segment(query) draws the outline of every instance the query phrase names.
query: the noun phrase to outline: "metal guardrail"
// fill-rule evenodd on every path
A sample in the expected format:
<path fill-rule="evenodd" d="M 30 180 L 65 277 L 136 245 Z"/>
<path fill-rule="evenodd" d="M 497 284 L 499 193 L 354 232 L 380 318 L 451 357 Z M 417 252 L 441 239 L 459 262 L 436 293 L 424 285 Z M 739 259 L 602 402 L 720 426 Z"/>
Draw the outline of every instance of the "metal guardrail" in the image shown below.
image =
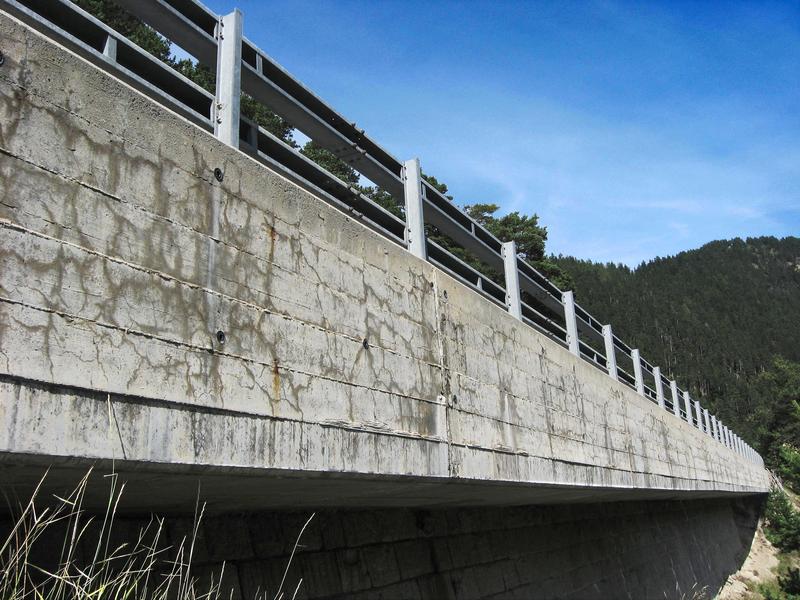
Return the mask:
<path fill-rule="evenodd" d="M 217 15 L 195 0 L 115 0 L 119 5 L 196 58 L 198 62 L 216 71 L 216 92 L 214 96 L 68 0 L 0 0 L 2 7 L 35 28 L 221 139 L 272 168 L 307 190 L 449 274 L 608 375 L 753 462 L 763 466 L 761 456 L 672 380 L 616 336 L 609 325 L 600 323 L 575 302 L 573 292 L 561 290 L 518 255 L 515 242 L 501 242 L 422 178 L 418 159 L 402 163 L 310 91 L 242 34 L 242 14 L 238 9 L 227 15 Z M 241 114 L 241 93 L 249 94 L 386 192 L 405 210 L 405 222 L 377 204 L 355 187 L 344 182 Z M 477 270 L 426 236 L 426 226 L 435 228 L 488 267 L 495 276 Z M 498 283 L 496 274 L 502 274 L 503 285 Z"/>

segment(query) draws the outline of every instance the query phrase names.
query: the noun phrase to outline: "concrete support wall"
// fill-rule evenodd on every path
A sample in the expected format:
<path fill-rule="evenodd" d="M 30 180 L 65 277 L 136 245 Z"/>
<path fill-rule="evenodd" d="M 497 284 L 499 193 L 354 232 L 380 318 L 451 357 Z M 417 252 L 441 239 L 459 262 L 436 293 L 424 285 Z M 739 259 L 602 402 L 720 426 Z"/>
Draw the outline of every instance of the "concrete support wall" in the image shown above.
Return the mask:
<path fill-rule="evenodd" d="M 547 598 L 661 600 L 700 597 L 711 598 L 743 561 L 753 537 L 759 509 L 758 499 L 736 501 L 708 500 L 681 502 L 633 502 L 531 507 L 434 510 L 358 510 L 318 512 L 305 532 L 285 582 L 290 595 L 302 577 L 300 598 L 405 599 Z M 234 600 L 255 598 L 257 590 L 271 599 L 278 589 L 295 539 L 311 512 L 269 512 L 206 517 L 195 545 L 194 575 L 207 582 L 225 561 L 224 598 L 232 588 Z M 191 518 L 167 518 L 162 544 L 176 547 L 192 529 Z M 148 519 L 117 518 L 115 541 L 134 538 Z M 88 556 L 94 545 L 89 537 L 84 544 Z"/>
<path fill-rule="evenodd" d="M 32 455 L 72 461 L 118 460 L 134 468 L 283 474 L 308 478 L 337 475 L 353 483 L 336 503 L 374 503 L 506 502 L 511 489 L 516 502 L 557 501 L 595 494 L 626 498 L 764 492 L 768 486 L 766 472 L 581 360 L 438 270 L 44 38 L 0 12 L 0 44 L 6 60 L 0 68 L 0 376 L 0 451 L 10 463 Z M 365 480 L 398 484 L 362 495 Z M 439 488 L 452 484 L 484 487 L 450 494 Z"/>

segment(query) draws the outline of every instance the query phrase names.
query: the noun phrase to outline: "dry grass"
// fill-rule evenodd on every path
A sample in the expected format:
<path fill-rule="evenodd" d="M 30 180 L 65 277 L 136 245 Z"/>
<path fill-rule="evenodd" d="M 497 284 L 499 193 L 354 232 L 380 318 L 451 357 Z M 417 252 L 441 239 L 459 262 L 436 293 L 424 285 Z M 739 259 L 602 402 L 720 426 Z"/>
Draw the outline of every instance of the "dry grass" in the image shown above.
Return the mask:
<path fill-rule="evenodd" d="M 221 600 L 232 596 L 233 590 L 221 590 L 225 566 L 201 588 L 196 578 L 192 577 L 190 567 L 204 507 L 197 503 L 191 535 L 183 538 L 174 548 L 164 544 L 164 519 L 152 517 L 133 539 L 115 542 L 114 528 L 117 511 L 124 488 L 115 474 L 105 476 L 109 484 L 108 502 L 102 514 L 91 514 L 82 508 L 91 472 L 88 472 L 67 497 L 40 498 L 43 478 L 27 503 L 18 505 L 12 529 L 0 548 L 0 599 L 9 600 Z M 273 596 L 263 592 L 255 594 L 257 598 L 283 600 L 285 595 L 283 588 L 291 561 L 290 557 L 280 587 Z M 295 551 L 303 532 L 311 521 L 312 514 L 295 541 Z M 302 578 L 297 584 L 291 597 L 296 597 L 302 583 Z"/>

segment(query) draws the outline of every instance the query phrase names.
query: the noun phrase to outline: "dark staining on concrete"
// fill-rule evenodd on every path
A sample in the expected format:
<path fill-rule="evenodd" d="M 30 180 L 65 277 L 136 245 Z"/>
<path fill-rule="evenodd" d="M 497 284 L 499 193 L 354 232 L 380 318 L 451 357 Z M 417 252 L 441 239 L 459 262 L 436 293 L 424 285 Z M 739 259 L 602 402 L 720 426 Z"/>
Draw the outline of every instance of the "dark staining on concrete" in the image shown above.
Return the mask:
<path fill-rule="evenodd" d="M 274 404 L 279 403 L 281 398 L 281 387 L 280 368 L 278 358 L 274 357 L 272 364 L 272 395 L 271 399 Z"/>

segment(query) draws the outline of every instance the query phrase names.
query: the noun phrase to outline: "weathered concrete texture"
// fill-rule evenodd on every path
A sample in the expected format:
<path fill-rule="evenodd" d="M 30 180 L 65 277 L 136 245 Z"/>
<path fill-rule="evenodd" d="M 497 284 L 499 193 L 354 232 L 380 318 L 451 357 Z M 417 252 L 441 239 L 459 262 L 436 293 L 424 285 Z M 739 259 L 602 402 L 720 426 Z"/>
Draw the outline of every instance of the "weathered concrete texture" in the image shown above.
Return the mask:
<path fill-rule="evenodd" d="M 729 575 L 742 564 L 754 533 L 760 506 L 757 497 L 732 501 L 718 500 L 658 502 L 632 502 L 531 507 L 430 510 L 359 510 L 318 512 L 307 529 L 287 575 L 285 588 L 291 594 L 302 577 L 299 598 L 473 599 L 482 598 L 671 599 L 714 596 Z M 233 588 L 233 598 L 252 599 L 258 590 L 271 599 L 278 589 L 294 542 L 311 511 L 214 515 L 202 521 L 194 552 L 194 574 L 206 582 L 225 562 L 224 597 Z M 162 544 L 178 548 L 183 538 L 192 532 L 192 518 L 168 518 Z M 126 517 L 115 520 L 115 543 L 134 538 L 148 519 Z M 51 558 L 45 549 L 36 549 L 35 555 L 46 561 Z M 82 545 L 89 551 L 95 544 L 88 537 Z"/>
<path fill-rule="evenodd" d="M 0 452 L 17 465 L 27 456 L 122 460 L 131 468 L 178 467 L 315 477 L 325 474 L 378 477 L 398 485 L 381 488 L 389 501 L 407 480 L 518 485 L 528 490 L 516 502 L 557 501 L 552 489 L 669 493 L 763 493 L 768 487 L 767 473 L 580 360 L 450 278 L 248 158 L 0 13 L 0 46 L 7 60 L 0 70 L 0 375 Z M 444 498 L 422 494 L 416 502 L 434 504 Z M 212 177 L 216 166 L 225 172 L 223 183 Z"/>

